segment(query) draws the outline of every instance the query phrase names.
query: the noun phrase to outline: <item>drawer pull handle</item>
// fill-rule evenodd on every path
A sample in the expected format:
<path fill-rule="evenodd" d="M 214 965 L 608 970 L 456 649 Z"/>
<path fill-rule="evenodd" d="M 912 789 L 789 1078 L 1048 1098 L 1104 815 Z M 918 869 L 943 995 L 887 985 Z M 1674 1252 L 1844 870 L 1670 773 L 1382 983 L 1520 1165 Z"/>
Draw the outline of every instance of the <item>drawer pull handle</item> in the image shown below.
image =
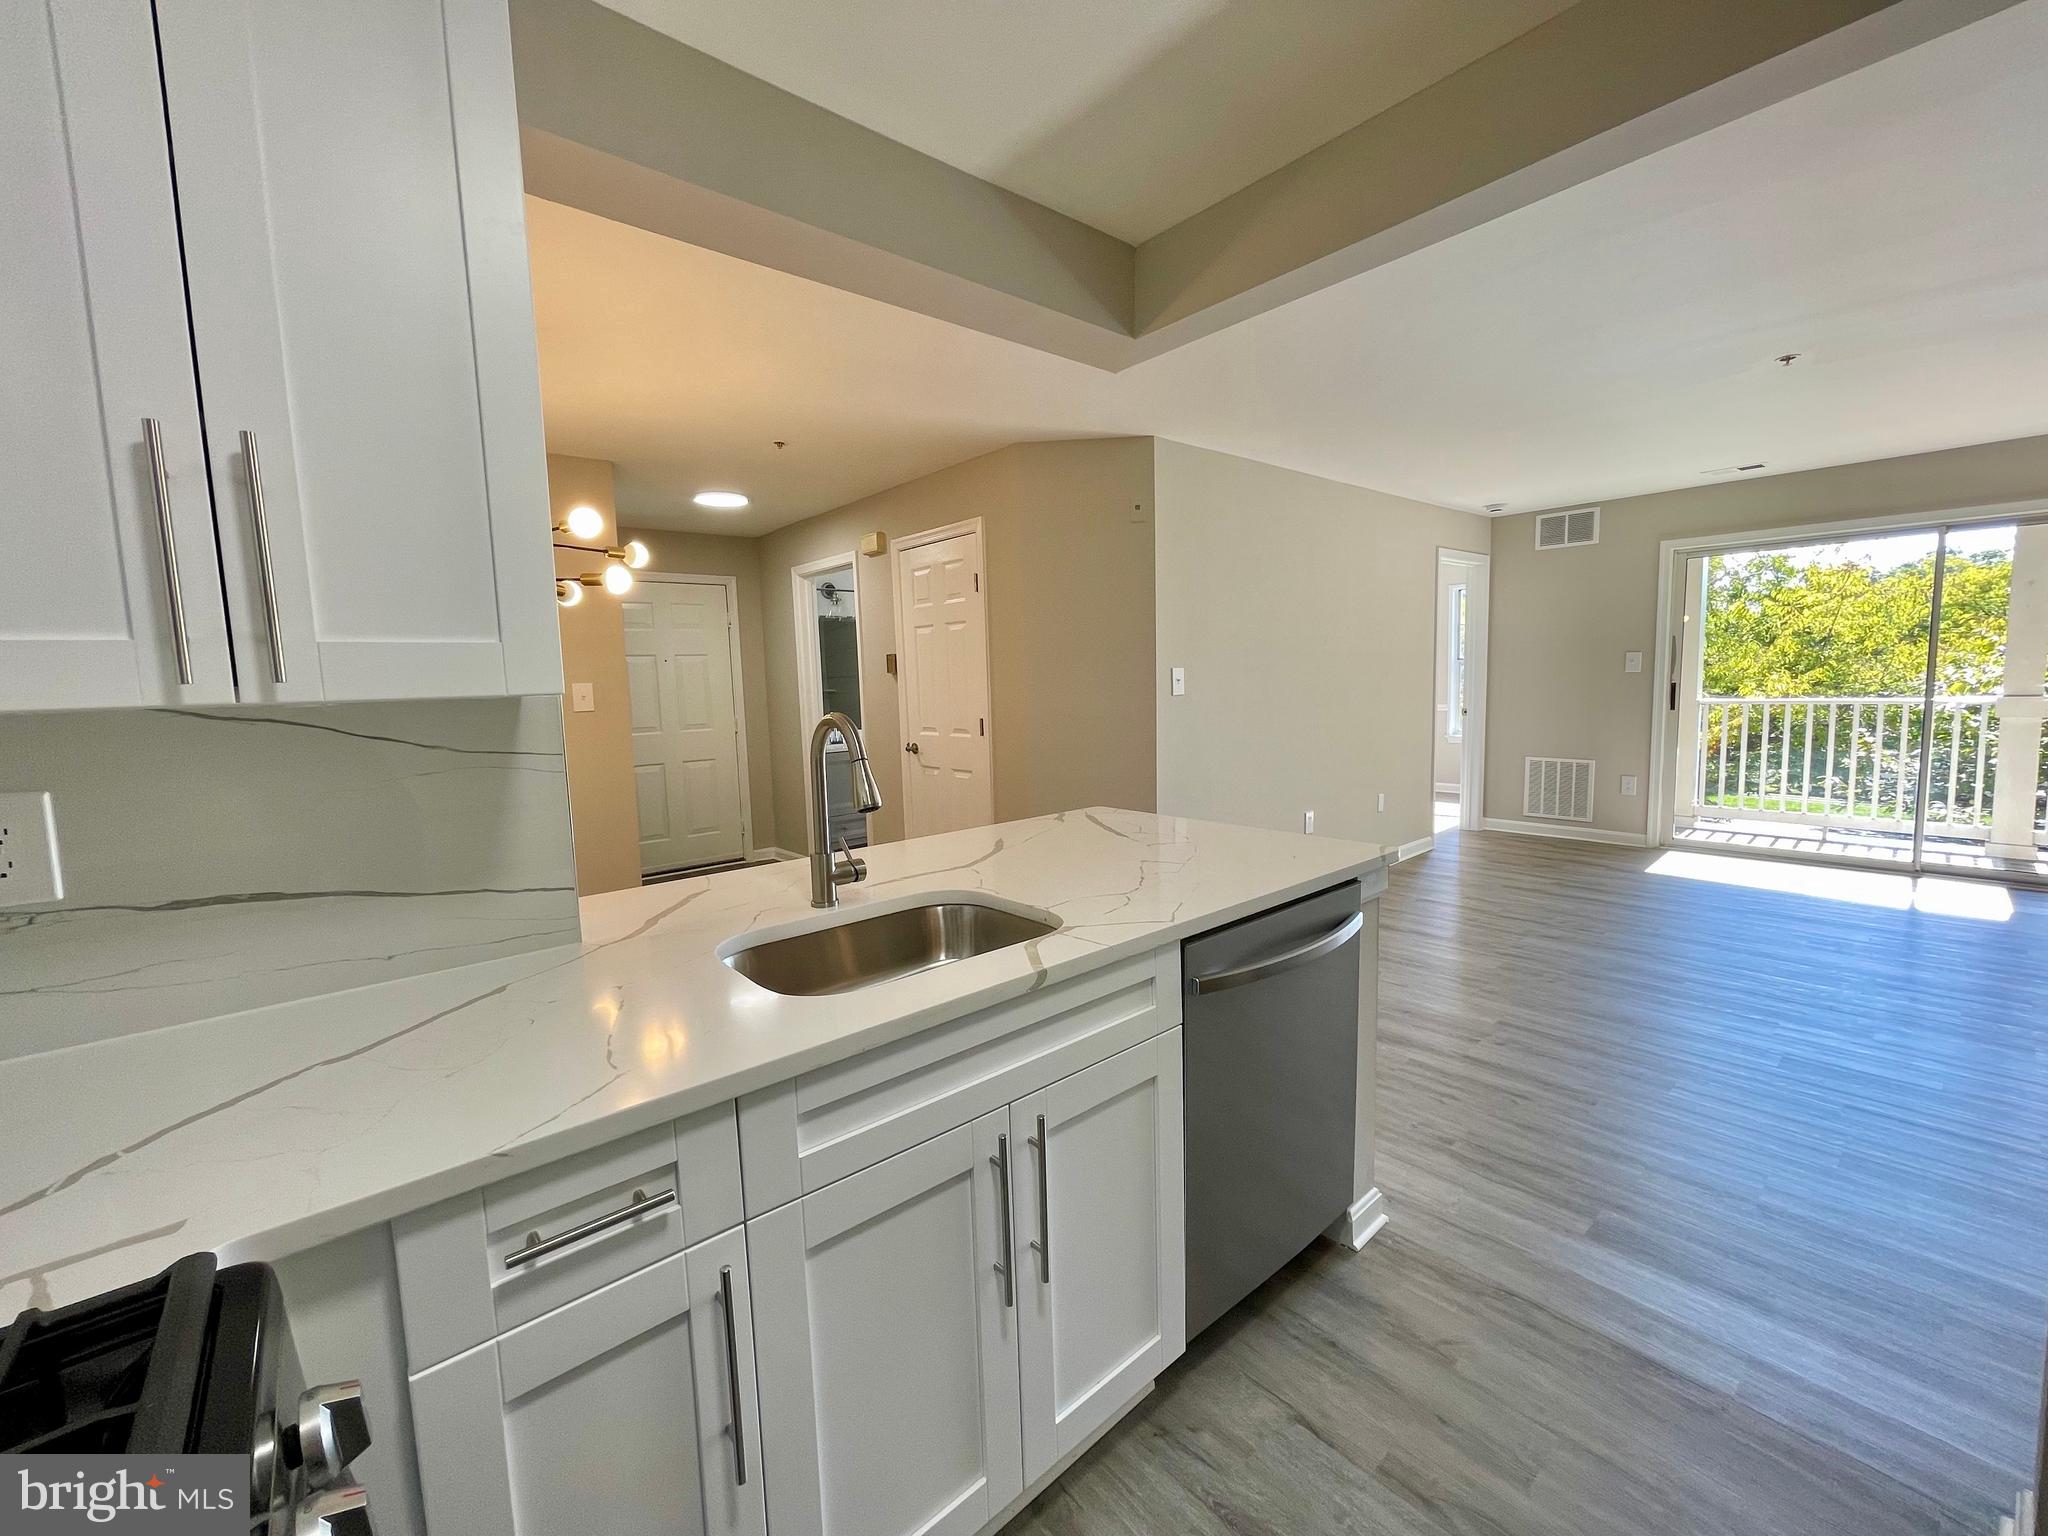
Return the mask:
<path fill-rule="evenodd" d="M 737 1345 L 737 1331 L 731 1266 L 721 1266 L 720 1290 L 729 1373 L 729 1388 L 736 1477 L 736 1485 L 744 1486 L 748 1479 L 742 1408 L 742 1393 Z"/>
<path fill-rule="evenodd" d="M 561 1250 L 589 1237 L 675 1203 L 677 1194 L 671 1188 L 650 1197 L 637 1187 L 628 1205 L 545 1239 L 537 1232 L 529 1232 L 526 1246 L 506 1256 L 503 1262 L 506 1269 L 519 1267 Z"/>

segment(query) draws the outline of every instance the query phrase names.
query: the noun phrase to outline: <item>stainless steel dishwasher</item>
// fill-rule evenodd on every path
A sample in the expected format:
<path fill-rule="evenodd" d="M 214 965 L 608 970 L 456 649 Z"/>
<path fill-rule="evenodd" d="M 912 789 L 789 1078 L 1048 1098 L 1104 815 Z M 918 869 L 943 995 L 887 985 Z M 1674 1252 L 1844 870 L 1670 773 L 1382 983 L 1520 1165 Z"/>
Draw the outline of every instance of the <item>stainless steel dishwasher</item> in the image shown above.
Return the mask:
<path fill-rule="evenodd" d="M 1251 1292 L 1341 1216 L 1352 1201 L 1363 889 L 1355 881 L 1186 941 L 1183 947 L 1187 1334 L 1191 1338 Z"/>

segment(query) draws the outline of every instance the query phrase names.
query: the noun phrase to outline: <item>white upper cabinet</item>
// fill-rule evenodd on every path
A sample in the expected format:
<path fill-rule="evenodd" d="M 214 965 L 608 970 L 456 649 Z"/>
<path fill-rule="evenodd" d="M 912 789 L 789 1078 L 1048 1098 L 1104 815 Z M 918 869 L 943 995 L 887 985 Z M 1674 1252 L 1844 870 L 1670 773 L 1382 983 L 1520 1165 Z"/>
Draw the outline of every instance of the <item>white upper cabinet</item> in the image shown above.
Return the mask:
<path fill-rule="evenodd" d="M 507 19 L 499 0 L 163 0 L 159 28 L 199 369 L 242 697 L 263 700 L 468 696 L 560 690 L 545 475 Z"/>
<path fill-rule="evenodd" d="M 562 684 L 506 0 L 157 0 L 63 0 L 0 6 L 0 124 L 8 150 L 0 199 L 6 410 L 0 421 L 0 709 L 556 693 Z"/>
<path fill-rule="evenodd" d="M 0 541 L 0 710 L 220 703 L 234 698 L 185 308 L 173 189 L 149 0 L 18 0 L 0 7 L 0 175 Z"/>

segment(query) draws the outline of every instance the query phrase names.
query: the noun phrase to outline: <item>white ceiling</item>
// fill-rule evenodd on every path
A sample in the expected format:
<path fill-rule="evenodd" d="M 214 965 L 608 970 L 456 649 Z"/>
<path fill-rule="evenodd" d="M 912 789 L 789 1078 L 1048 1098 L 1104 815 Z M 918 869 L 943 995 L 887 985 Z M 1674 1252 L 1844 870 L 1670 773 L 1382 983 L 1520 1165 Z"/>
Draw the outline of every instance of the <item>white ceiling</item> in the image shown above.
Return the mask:
<path fill-rule="evenodd" d="M 1030 0 L 746 0 L 604 0 L 612 9 L 877 132 L 1136 244 L 1485 54 L 1568 7 L 1572 0 Z"/>
<path fill-rule="evenodd" d="M 616 460 L 628 519 L 753 534 L 1016 440 L 1103 434 L 1162 435 L 1448 506 L 1521 510 L 1699 484 L 1702 470 L 1761 460 L 1778 472 L 2048 432 L 2048 0 L 2028 3 L 1433 247 L 1116 375 L 550 204 L 529 204 L 550 447 Z M 738 518 L 688 508 L 690 490 L 728 482 L 755 495 L 757 506 Z M 1806 356 L 1789 370 L 1771 360 L 1789 350 Z"/>

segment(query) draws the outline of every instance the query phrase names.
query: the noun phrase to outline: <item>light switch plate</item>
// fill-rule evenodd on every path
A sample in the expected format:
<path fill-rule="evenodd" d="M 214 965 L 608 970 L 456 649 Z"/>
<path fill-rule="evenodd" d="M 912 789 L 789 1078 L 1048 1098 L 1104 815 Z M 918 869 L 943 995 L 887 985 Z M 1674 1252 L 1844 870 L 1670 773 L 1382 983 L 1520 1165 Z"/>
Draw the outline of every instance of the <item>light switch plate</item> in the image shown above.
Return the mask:
<path fill-rule="evenodd" d="M 62 900 L 63 887 L 54 819 L 53 798 L 49 792 L 0 793 L 0 907 L 50 903 Z"/>
<path fill-rule="evenodd" d="M 1170 669 L 1170 691 L 1173 696 L 1184 696 L 1186 692 L 1186 672 L 1184 667 L 1176 666 Z"/>
<path fill-rule="evenodd" d="M 574 682 L 571 687 L 572 712 L 590 712 L 595 710 L 593 685 L 588 682 Z"/>
<path fill-rule="evenodd" d="M 1643 652 L 1631 650 L 1625 653 L 1625 672 L 1632 674 L 1640 673 L 1643 669 Z"/>
<path fill-rule="evenodd" d="M 1315 811 L 1310 809 L 1304 811 L 1304 833 L 1313 834 L 1315 830 Z"/>

